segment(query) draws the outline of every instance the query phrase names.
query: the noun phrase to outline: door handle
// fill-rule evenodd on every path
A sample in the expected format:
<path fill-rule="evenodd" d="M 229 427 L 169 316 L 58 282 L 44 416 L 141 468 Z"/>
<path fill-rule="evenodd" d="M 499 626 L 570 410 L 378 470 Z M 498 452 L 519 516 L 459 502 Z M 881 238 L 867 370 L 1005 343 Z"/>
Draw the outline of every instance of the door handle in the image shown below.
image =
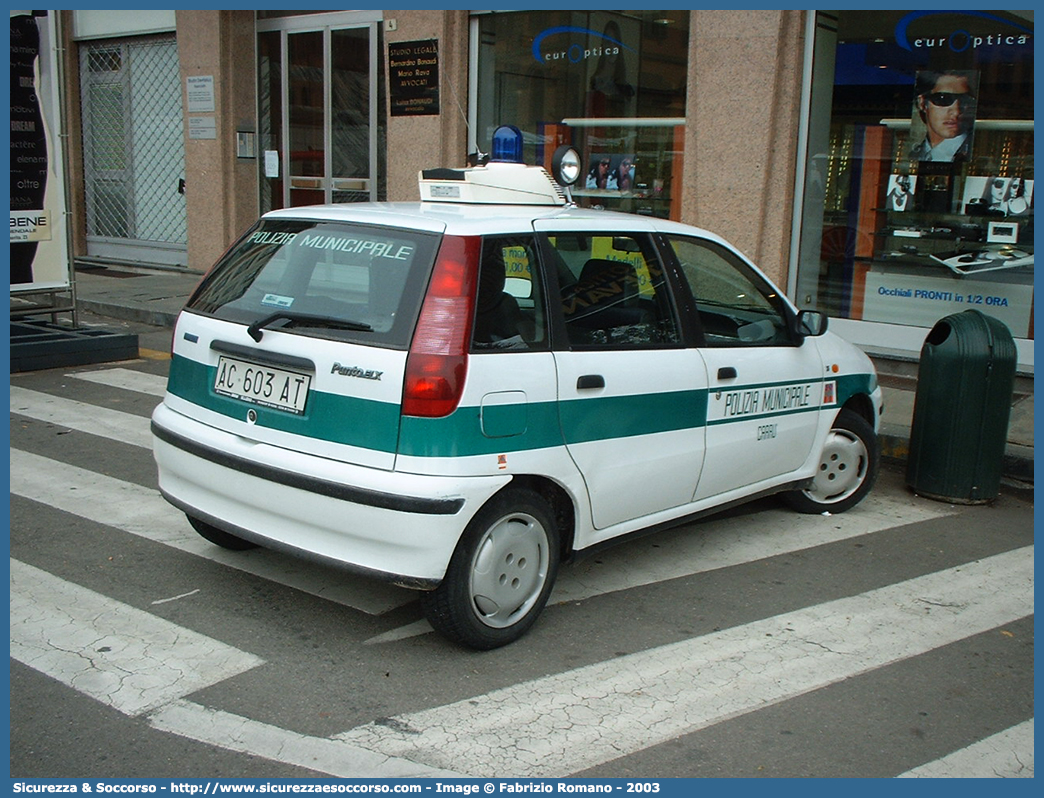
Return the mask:
<path fill-rule="evenodd" d="M 738 375 L 735 367 L 720 367 L 717 373 L 717 377 L 719 380 L 728 379 L 735 379 Z"/>
<path fill-rule="evenodd" d="M 583 390 L 605 388 L 605 381 L 603 375 L 583 375 L 578 378 L 576 386 L 578 390 Z"/>

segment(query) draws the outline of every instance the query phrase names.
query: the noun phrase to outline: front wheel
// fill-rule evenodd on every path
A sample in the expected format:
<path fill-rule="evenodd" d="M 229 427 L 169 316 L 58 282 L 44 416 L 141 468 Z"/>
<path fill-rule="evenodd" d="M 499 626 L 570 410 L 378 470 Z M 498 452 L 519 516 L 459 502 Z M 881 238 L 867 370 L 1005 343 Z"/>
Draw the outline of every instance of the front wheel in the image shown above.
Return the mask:
<path fill-rule="evenodd" d="M 508 489 L 493 497 L 476 515 L 466 528 L 451 559 L 445 578 L 436 590 L 422 594 L 422 606 L 429 621 L 436 630 L 453 641 L 480 650 L 492 649 L 515 641 L 528 631 L 545 605 L 556 578 L 559 559 L 558 536 L 553 514 L 547 502 L 535 492 L 524 489 Z"/>
<path fill-rule="evenodd" d="M 844 512 L 857 504 L 868 494 L 877 478 L 879 463 L 879 449 L 875 431 L 865 419 L 851 410 L 842 409 L 838 414 L 823 446 L 816 475 L 807 488 L 782 494 L 783 498 L 795 509 L 802 513 Z"/>

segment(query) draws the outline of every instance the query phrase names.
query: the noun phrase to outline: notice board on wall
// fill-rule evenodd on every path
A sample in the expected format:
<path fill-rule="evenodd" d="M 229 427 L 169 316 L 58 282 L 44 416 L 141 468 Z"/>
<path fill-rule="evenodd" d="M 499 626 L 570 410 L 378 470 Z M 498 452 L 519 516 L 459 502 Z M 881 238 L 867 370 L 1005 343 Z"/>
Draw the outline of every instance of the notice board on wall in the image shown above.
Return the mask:
<path fill-rule="evenodd" d="M 438 115 L 440 111 L 438 40 L 431 40 L 388 43 L 390 112 L 392 116 Z"/>

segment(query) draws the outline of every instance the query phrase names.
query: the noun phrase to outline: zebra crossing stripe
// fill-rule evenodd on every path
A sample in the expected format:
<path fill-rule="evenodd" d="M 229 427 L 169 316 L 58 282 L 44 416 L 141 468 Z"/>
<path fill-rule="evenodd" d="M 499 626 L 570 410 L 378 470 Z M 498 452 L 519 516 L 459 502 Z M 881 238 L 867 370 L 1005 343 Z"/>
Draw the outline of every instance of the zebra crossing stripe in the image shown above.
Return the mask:
<path fill-rule="evenodd" d="M 153 446 L 149 418 L 134 415 L 99 406 L 25 389 L 19 386 L 10 385 L 10 412 L 16 414 L 150 450 Z"/>
<path fill-rule="evenodd" d="M 179 700 L 160 708 L 149 716 L 148 721 L 153 728 L 222 748 L 311 769 L 340 778 L 453 778 L 462 775 L 452 771 L 432 768 L 406 760 L 388 757 L 358 748 L 339 740 L 304 735 L 230 713 L 205 707 L 186 700 Z"/>
<path fill-rule="evenodd" d="M 74 372 L 67 374 L 68 378 L 77 379 L 120 389 L 132 391 L 162 398 L 166 391 L 167 377 L 120 367 L 92 371 Z"/>
<path fill-rule="evenodd" d="M 515 685 L 480 696 L 352 729 L 337 738 L 368 749 L 438 767 L 466 766 L 471 776 L 560 777 L 588 768 L 919 654 L 1027 616 L 1033 612 L 1033 548 L 1026 547 L 868 592 L 688 640 Z"/>
<path fill-rule="evenodd" d="M 889 473 L 880 476 L 881 489 L 871 493 L 858 507 L 839 515 L 803 515 L 783 507 L 758 508 L 756 515 L 744 514 L 711 518 L 614 547 L 561 571 L 551 598 L 552 603 L 574 602 L 597 595 L 646 585 L 837 542 L 893 528 L 954 514 L 957 510 L 949 505 L 909 495 L 901 484 L 902 476 Z M 887 489 L 890 479 L 895 481 L 894 490 Z"/>
<path fill-rule="evenodd" d="M 1034 721 L 1031 719 L 975 743 L 941 758 L 900 774 L 899 778 L 1034 778 Z"/>
<path fill-rule="evenodd" d="M 69 513 L 302 591 L 374 615 L 390 611 L 415 599 L 414 592 L 359 577 L 348 577 L 340 571 L 263 549 L 240 552 L 232 552 L 210 544 L 193 531 L 184 516 L 165 501 L 154 488 L 148 488 L 20 450 L 10 449 L 10 492 Z"/>
<path fill-rule="evenodd" d="M 459 774 L 365 751 L 342 741 L 307 736 L 184 700 L 185 696 L 262 665 L 265 660 L 60 578 L 12 558 L 10 598 L 11 658 L 128 716 L 146 715 L 150 725 L 159 730 L 227 749 L 342 777 L 394 778 L 453 777 Z"/>
<path fill-rule="evenodd" d="M 477 776 L 554 776 L 575 772 L 991 629 L 1033 613 L 1032 546 L 855 596 L 504 689 L 451 704 L 352 729 L 333 739 L 310 737 L 186 701 L 183 696 L 262 664 L 260 659 L 12 559 L 11 564 L 11 657 L 129 715 L 145 715 L 153 727 L 206 743 L 340 776 L 375 777 L 461 776 L 462 767 Z M 804 548 L 946 514 L 945 505 L 885 499 L 878 504 L 873 497 L 853 513 L 819 519 L 760 509 L 755 517 L 720 518 L 697 534 L 658 536 L 661 546 L 635 568 L 633 556 L 603 557 L 588 571 L 564 571 L 555 600 L 572 600 Z M 341 582 L 360 583 L 363 604 L 382 586 L 334 573 L 267 552 L 231 553 L 209 545 L 192 532 L 182 518 L 151 489 L 11 449 L 11 493 L 351 606 Z M 1033 720 L 901 774 L 902 778 L 1033 776 Z M 146 418 L 11 386 L 11 412 L 137 446 L 152 447 Z M 163 379 L 119 368 L 68 375 L 125 390 L 161 396 Z M 389 587 L 396 596 L 390 602 L 370 601 L 371 611 L 382 612 L 411 599 L 414 594 Z M 801 521 L 801 535 L 779 532 L 790 520 Z"/>
<path fill-rule="evenodd" d="M 12 658 L 125 714 L 135 716 L 263 664 L 263 659 L 63 580 L 27 564 L 11 558 L 10 632 Z"/>
<path fill-rule="evenodd" d="M 805 516 L 783 509 L 759 509 L 756 523 L 742 515 L 709 520 L 656 535 L 656 547 L 649 547 L 648 539 L 625 544 L 563 570 L 554 589 L 551 603 L 566 603 L 830 543 L 950 514 L 956 511 L 945 504 L 909 496 L 901 491 L 879 490 L 852 511 L 838 516 Z M 11 411 L 19 414 L 151 449 L 149 419 L 12 386 Z M 370 614 L 380 614 L 410 601 L 415 596 L 390 586 L 374 584 L 372 598 L 366 589 L 351 591 L 352 599 L 343 602 Z M 130 389 L 143 386 L 129 369 L 111 369 L 72 375 L 82 379 L 95 379 L 108 385 Z M 243 557 L 218 551 L 189 533 L 193 553 L 240 568 Z M 376 637 L 374 644 L 431 631 L 422 624 Z M 61 507 L 77 514 L 78 501 Z M 165 502 L 157 503 L 162 514 L 172 512 Z M 126 483 L 118 483 L 121 493 L 129 489 Z M 134 534 L 147 534 L 141 526 Z M 187 528 L 182 523 L 179 528 L 183 534 Z M 87 475 L 78 482 L 90 482 Z M 95 519 L 106 523 L 104 515 Z M 882 484 L 890 476 L 882 475 Z M 153 378 L 154 389 L 160 384 Z"/>
<path fill-rule="evenodd" d="M 627 544 L 594 558 L 586 559 L 561 573 L 551 600 L 555 603 L 565 603 L 707 571 L 860 536 L 902 524 L 914 523 L 956 512 L 947 505 L 895 492 L 877 491 L 852 512 L 837 516 L 806 517 L 781 508 L 760 511 L 758 524 L 751 524 L 749 517 L 720 518 L 701 523 L 698 530 L 688 525 L 684 530 L 663 532 L 656 537 L 657 547 L 651 548 L 645 543 Z M 148 419 L 19 388 L 12 387 L 11 412 L 152 449 Z M 143 389 L 150 381 L 154 390 L 160 390 L 163 380 L 153 375 L 143 383 L 127 368 L 76 373 L 72 376 L 132 390 Z M 633 556 L 634 546 L 641 547 L 642 557 Z"/>

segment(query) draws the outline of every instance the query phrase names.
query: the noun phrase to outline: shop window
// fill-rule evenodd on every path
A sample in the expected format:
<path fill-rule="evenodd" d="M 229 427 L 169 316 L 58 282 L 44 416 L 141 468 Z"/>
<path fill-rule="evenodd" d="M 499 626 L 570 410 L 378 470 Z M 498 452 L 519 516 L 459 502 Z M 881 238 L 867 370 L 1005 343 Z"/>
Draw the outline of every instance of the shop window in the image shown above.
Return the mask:
<path fill-rule="evenodd" d="M 547 166 L 556 147 L 566 142 L 578 148 L 590 173 L 572 192 L 579 204 L 674 219 L 680 217 L 680 179 L 685 108 L 689 11 L 670 11 L 558 11 L 486 13 L 474 17 L 480 47 L 477 64 L 478 107 L 474 146 L 487 151 L 493 130 L 500 124 L 514 124 L 524 132 L 526 161 Z"/>
<path fill-rule="evenodd" d="M 940 317 L 972 307 L 1003 320 L 1017 338 L 1032 338 L 1034 175 L 1033 15 L 1017 12 L 923 12 L 841 11 L 833 18 L 821 14 L 814 81 L 796 299 L 841 318 L 930 328 Z"/>

